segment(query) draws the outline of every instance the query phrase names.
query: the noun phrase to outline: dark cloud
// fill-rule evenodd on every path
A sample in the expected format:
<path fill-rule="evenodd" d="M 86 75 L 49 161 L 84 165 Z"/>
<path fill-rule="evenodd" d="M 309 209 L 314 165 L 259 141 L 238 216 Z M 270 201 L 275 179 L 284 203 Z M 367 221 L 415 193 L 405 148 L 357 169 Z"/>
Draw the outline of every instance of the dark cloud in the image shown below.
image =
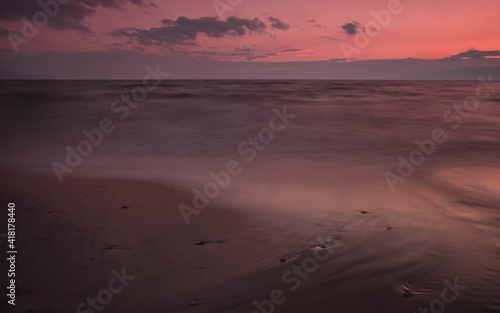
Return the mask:
<path fill-rule="evenodd" d="M 315 23 L 317 21 L 314 19 L 310 19 L 305 22 L 311 23 Z"/>
<path fill-rule="evenodd" d="M 334 59 L 329 59 L 328 62 L 331 63 L 342 63 L 348 61 L 354 61 L 354 59 L 352 58 L 332 58 Z"/>
<path fill-rule="evenodd" d="M 144 6 L 143 0 L 72 0 L 64 5 L 59 5 L 58 13 L 51 17 L 47 26 L 52 28 L 61 30 L 70 29 L 77 30 L 90 33 L 91 31 L 84 22 L 86 18 L 96 13 L 96 9 L 99 7 L 119 9 L 125 4 L 130 3 L 140 6 Z M 2 0 L 0 3 L 0 20 L 11 21 L 16 21 L 21 20 L 24 16 L 27 20 L 31 21 L 34 14 L 39 11 L 43 11 L 42 7 L 39 6 L 38 1 L 30 0 Z"/>
<path fill-rule="evenodd" d="M 271 22 L 271 27 L 272 29 L 287 30 L 290 28 L 290 25 L 283 22 L 280 19 L 272 17 L 270 17 L 269 16 L 268 21 Z"/>
<path fill-rule="evenodd" d="M 494 77 L 500 77 L 500 59 L 491 59 L 486 62 L 466 62 L 462 61 L 444 62 L 436 60 L 416 59 L 368 60 L 347 62 L 343 59 L 337 59 L 318 61 L 302 61 L 268 62 L 268 58 L 276 58 L 271 56 L 264 58 L 265 53 L 258 54 L 252 61 L 236 62 L 228 56 L 226 61 L 221 61 L 203 56 L 187 56 L 186 51 L 193 52 L 189 50 L 179 51 L 178 56 L 173 55 L 142 53 L 138 51 L 84 52 L 52 55 L 48 54 L 30 55 L 17 55 L 10 53 L 0 54 L 0 78 L 5 73 L 3 77 L 12 79 L 19 77 L 14 73 L 27 73 L 51 76 L 57 79 L 141 79 L 144 75 L 146 66 L 160 64 L 162 70 L 172 73 L 172 79 L 462 79 L 470 79 L 475 80 L 480 75 L 487 78 L 490 73 Z"/>
<path fill-rule="evenodd" d="M 190 51 L 190 55 L 196 58 L 196 57 L 203 58 L 208 61 L 209 60 L 215 60 L 213 59 L 222 60 L 235 60 L 244 57 L 248 60 L 251 60 L 262 57 L 260 56 L 254 56 L 255 50 L 245 46 L 241 48 L 235 48 L 233 52 L 211 51 Z"/>
<path fill-rule="evenodd" d="M 256 50 L 249 48 L 245 46 L 241 48 L 238 47 L 234 49 L 236 50 L 233 51 L 238 52 L 252 52 Z"/>
<path fill-rule="evenodd" d="M 353 21 L 354 22 L 347 23 L 341 26 L 341 27 L 346 34 L 352 36 L 360 32 L 360 30 L 363 30 L 363 28 L 359 22 Z"/>
<path fill-rule="evenodd" d="M 283 52 L 293 52 L 302 51 L 302 49 L 287 49 L 285 50 L 281 51 Z"/>
<path fill-rule="evenodd" d="M 251 61 L 257 59 L 267 58 L 269 56 L 265 55 L 260 55 L 262 56 L 248 56 L 245 58 L 249 61 Z"/>
<path fill-rule="evenodd" d="M 456 61 L 464 59 L 483 60 L 487 57 L 490 56 L 500 56 L 500 51 L 497 50 L 493 51 L 484 51 L 474 50 L 471 50 L 464 52 L 448 57 L 441 59 L 444 61 Z"/>
<path fill-rule="evenodd" d="M 134 39 L 141 44 L 148 45 L 156 44 L 160 45 L 165 44 L 189 44 L 193 45 L 199 34 L 204 34 L 210 37 L 219 38 L 226 36 L 243 36 L 251 32 L 262 32 L 266 27 L 264 23 L 257 18 L 251 19 L 242 19 L 233 16 L 228 18 L 225 22 L 213 17 L 201 17 L 197 19 L 192 19 L 181 16 L 175 20 L 166 19 L 162 21 L 165 26 L 144 30 L 133 28 L 125 28 L 116 30 L 111 33 L 113 35 L 126 37 L 130 39 Z"/>

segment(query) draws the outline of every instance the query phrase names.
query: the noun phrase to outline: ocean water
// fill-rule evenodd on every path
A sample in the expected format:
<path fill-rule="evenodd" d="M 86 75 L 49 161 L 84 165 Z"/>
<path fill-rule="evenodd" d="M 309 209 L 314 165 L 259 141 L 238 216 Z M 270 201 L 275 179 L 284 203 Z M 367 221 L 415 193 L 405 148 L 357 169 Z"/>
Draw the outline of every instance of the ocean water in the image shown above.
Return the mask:
<path fill-rule="evenodd" d="M 240 156 L 237 150 L 239 144 L 250 136 L 255 136 L 261 128 L 267 127 L 275 109 L 282 111 L 285 106 L 290 114 L 296 115 L 282 132 L 276 133 L 275 137 L 252 163 L 272 163 L 279 168 L 286 161 L 301 162 L 311 167 L 342 168 L 366 165 L 388 170 L 397 163 L 397 155 L 408 155 L 415 147 L 414 140 L 430 138 L 433 128 L 441 127 L 449 137 L 424 166 L 431 167 L 495 166 L 499 151 L 498 128 L 500 124 L 500 91 L 498 86 L 488 99 L 479 102 L 477 109 L 465 117 L 455 112 L 449 114 L 449 122 L 444 121 L 443 114 L 475 93 L 479 81 L 454 82 L 440 81 L 223 81 L 164 81 L 121 120 L 123 102 L 116 106 L 117 111 L 113 112 L 110 107 L 112 102 L 123 94 L 128 95 L 134 87 L 142 84 L 137 81 L 3 81 L 0 91 L 2 139 L 5 148 L 1 155 L 3 162 L 11 166 L 30 166 L 34 169 L 51 171 L 51 161 L 63 162 L 66 145 L 74 147 L 85 138 L 80 131 L 97 128 L 101 118 L 110 118 L 116 127 L 113 133 L 105 135 L 102 145 L 95 148 L 73 175 L 84 174 L 92 166 L 133 172 L 133 167 L 122 167 L 119 161 L 138 160 L 141 173 L 149 167 L 145 160 L 166 164 L 175 159 L 191 165 L 209 160 L 225 160 Z M 458 129 L 453 129 L 457 116 L 461 116 L 462 123 Z M 186 166 L 181 172 L 189 172 L 191 166 Z M 160 173 L 168 178 L 169 172 Z"/>
<path fill-rule="evenodd" d="M 76 150 L 79 143 L 86 138 L 81 131 L 96 129 L 103 118 L 110 118 L 114 127 L 81 163 L 61 177 L 78 176 L 118 177 L 152 180 L 183 186 L 189 193 L 195 188 L 202 191 L 213 179 L 208 173 L 224 171 L 230 161 L 237 161 L 241 170 L 211 201 L 236 208 L 250 208 L 262 212 L 277 210 L 305 216 L 307 221 L 298 229 L 313 236 L 334 224 L 349 233 L 348 237 L 358 256 L 375 242 L 383 242 L 388 251 L 398 251 L 399 260 L 386 255 L 374 257 L 372 267 L 394 272 L 399 278 L 401 290 L 410 288 L 414 294 L 437 295 L 443 289 L 442 279 L 458 277 L 472 288 L 463 298 L 475 312 L 493 312 L 500 309 L 499 293 L 500 263 L 500 82 L 484 84 L 479 81 L 366 81 L 286 80 L 282 81 L 168 80 L 149 92 L 143 101 L 134 101 L 130 107 L 122 101 L 113 108 L 112 103 L 141 85 L 141 81 L 3 81 L 0 88 L 1 168 L 50 175 L 57 181 L 53 163 L 66 164 L 67 145 Z M 398 242 L 390 242 L 385 238 L 388 226 L 407 231 Z M 367 211 L 368 219 L 359 221 L 360 211 Z M 291 115 L 285 123 L 279 117 L 285 113 Z M 249 137 L 257 138 L 257 146 L 251 146 Z M 286 225 L 287 221 L 276 221 L 277 228 Z M 426 143 L 420 151 L 416 140 Z M 270 131 L 272 121 L 279 131 Z M 482 97 L 477 100 L 476 89 Z M 202 214 L 193 218 L 204 219 Z"/>
<path fill-rule="evenodd" d="M 97 129 L 102 118 L 110 118 L 115 130 L 110 134 L 105 134 L 101 144 L 92 148 L 91 154 L 82 158 L 81 164 L 62 176 L 108 175 L 152 178 L 198 186 L 209 180 L 208 171 L 221 171 L 229 160 L 237 160 L 244 170 L 231 184 L 273 181 L 280 183 L 297 181 L 320 187 L 338 180 L 341 174 L 387 185 L 384 173 L 390 171 L 397 175 L 400 154 L 408 160 L 410 152 L 418 148 L 414 141 L 432 139 L 432 131 L 440 127 L 448 138 L 434 150 L 405 182 L 396 184 L 395 189 L 412 181 L 412 177 L 455 168 L 497 168 L 500 152 L 498 129 L 500 122 L 500 89 L 498 82 L 487 99 L 478 102 L 475 111 L 453 110 L 453 106 L 474 95 L 480 81 L 208 81 L 164 81 L 141 101 L 131 101 L 136 105 L 123 117 L 126 104 L 122 102 L 111 108 L 113 101 L 131 93 L 133 88 L 142 84 L 138 81 L 3 81 L 0 91 L 1 138 L 3 146 L 0 156 L 4 167 L 51 174 L 57 179 L 52 166 L 54 161 L 65 165 L 66 145 L 76 149 L 79 142 L 86 139 L 81 130 Z M 246 161 L 252 154 L 248 136 L 256 137 L 263 128 L 267 128 L 274 115 L 273 109 L 295 115 L 281 132 L 262 133 L 267 144 L 260 143 L 254 160 Z M 488 89 L 482 88 L 480 92 L 487 95 Z M 239 151 L 238 146 L 247 141 Z"/>

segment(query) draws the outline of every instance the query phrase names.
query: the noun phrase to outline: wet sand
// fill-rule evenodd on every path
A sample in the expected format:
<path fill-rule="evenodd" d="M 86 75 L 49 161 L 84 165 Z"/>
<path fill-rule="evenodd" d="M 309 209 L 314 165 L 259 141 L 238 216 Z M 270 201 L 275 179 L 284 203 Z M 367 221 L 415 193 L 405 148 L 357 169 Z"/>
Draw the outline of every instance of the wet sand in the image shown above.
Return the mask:
<path fill-rule="evenodd" d="M 190 203 L 192 195 L 186 188 L 141 181 L 111 179 L 69 178 L 60 185 L 55 178 L 3 173 L 0 198 L 3 208 L 10 202 L 16 203 L 17 246 L 17 297 L 15 310 L 8 306 L 8 312 L 78 312 L 77 307 L 89 297 L 95 298 L 102 289 L 108 289 L 113 270 L 135 276 L 104 308 L 105 312 L 259 312 L 257 305 L 263 306 L 261 312 L 271 312 L 270 299 L 274 299 L 273 312 L 418 312 L 419 307 L 428 307 L 433 300 L 441 299 L 446 280 L 468 287 L 454 294 L 449 288 L 445 294 L 454 300 L 446 304 L 446 312 L 498 312 L 500 305 L 494 294 L 499 295 L 500 255 L 497 238 L 493 234 L 464 221 L 466 209 L 459 215 L 448 213 L 446 194 L 457 194 L 453 187 L 440 182 L 427 191 L 413 192 L 411 185 L 405 185 L 400 193 L 388 194 L 385 186 L 369 186 L 370 193 L 360 184 L 355 197 L 345 197 L 330 211 L 285 212 L 273 210 L 209 206 L 189 225 L 185 224 L 177 208 L 180 202 Z M 482 198 L 482 206 L 493 207 L 498 196 L 491 192 L 489 198 L 476 192 L 461 193 L 463 203 L 469 203 Z M 82 306 L 81 312 L 95 312 L 87 306 Z M 359 194 L 370 195 L 365 199 L 360 199 Z M 2 269 L 8 264 L 1 260 Z"/>

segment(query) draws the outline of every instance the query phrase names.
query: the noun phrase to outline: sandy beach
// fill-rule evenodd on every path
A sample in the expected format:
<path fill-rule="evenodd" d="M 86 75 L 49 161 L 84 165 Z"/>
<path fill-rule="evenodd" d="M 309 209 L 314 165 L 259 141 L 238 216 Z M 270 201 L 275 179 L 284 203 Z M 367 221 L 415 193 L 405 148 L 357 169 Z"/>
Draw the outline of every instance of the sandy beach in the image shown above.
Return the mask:
<path fill-rule="evenodd" d="M 18 301 L 15 312 L 51 310 L 55 312 L 74 312 L 76 307 L 89 296 L 94 297 L 99 290 L 106 287 L 111 276 L 110 270 L 126 268 L 126 273 L 136 277 L 122 293 L 115 296 L 123 301 L 115 301 L 105 310 L 111 312 L 140 312 L 149 307 L 151 312 L 170 311 L 176 303 L 189 307 L 195 292 L 255 270 L 249 243 L 242 244 L 239 233 L 252 225 L 243 214 L 214 208 L 205 213 L 203 222 L 186 227 L 176 207 L 187 196 L 184 191 L 152 183 L 115 180 L 83 179 L 70 179 L 61 185 L 51 177 L 32 177 L 4 174 L 1 189 L 2 206 L 12 201 L 17 205 L 18 261 Z M 210 242 L 205 245 L 194 245 L 202 240 Z M 228 219 L 232 223 L 217 223 L 222 219 Z"/>
<path fill-rule="evenodd" d="M 498 250 L 486 252 L 490 244 L 478 240 L 480 233 L 472 228 L 450 233 L 458 220 L 448 220 L 447 226 L 434 227 L 427 218 L 409 212 L 404 219 L 392 216 L 390 211 L 377 206 L 363 211 L 351 208 L 337 211 L 334 218 L 317 215 L 313 218 L 275 211 L 264 214 L 254 211 L 210 206 L 187 227 L 177 208 L 180 202 L 189 200 L 192 196 L 186 188 L 141 181 L 110 179 L 71 178 L 61 185 L 52 177 L 3 173 L 0 198 L 2 207 L 9 202 L 16 203 L 17 245 L 17 303 L 14 312 L 96 312 L 88 303 L 88 298 L 97 298 L 97 307 L 109 312 L 406 312 L 416 312 L 441 296 L 443 289 L 448 288 L 445 295 L 452 300 L 445 308 L 450 312 L 495 312 L 493 303 L 477 302 L 498 291 Z M 108 288 L 119 290 L 106 305 L 99 306 L 106 297 Z M 126 278 L 122 289 L 117 282 L 109 284 L 117 272 Z M 444 281 L 452 283 L 458 278 L 456 297 Z M 484 279 L 491 280 L 491 289 L 482 289 Z M 440 223 L 438 218 L 431 223 Z"/>

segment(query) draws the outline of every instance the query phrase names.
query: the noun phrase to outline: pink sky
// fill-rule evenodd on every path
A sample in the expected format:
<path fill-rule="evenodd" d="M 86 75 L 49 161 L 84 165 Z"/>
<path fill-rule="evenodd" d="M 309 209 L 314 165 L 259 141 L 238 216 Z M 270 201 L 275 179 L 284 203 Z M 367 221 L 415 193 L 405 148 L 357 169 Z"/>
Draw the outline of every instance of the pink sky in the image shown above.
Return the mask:
<path fill-rule="evenodd" d="M 146 32 L 152 28 L 161 28 L 163 18 L 175 21 L 182 16 L 195 20 L 205 17 L 218 17 L 213 0 L 193 0 L 187 1 L 153 0 L 155 7 L 147 0 L 140 5 L 131 0 L 125 4 L 117 0 L 107 0 L 102 2 L 118 3 L 119 7 L 103 7 L 92 2 L 98 0 L 74 0 L 84 4 L 79 8 L 85 8 L 92 4 L 94 12 L 79 20 L 90 31 L 84 32 L 80 30 L 53 28 L 55 22 L 50 18 L 48 26 L 40 28 L 38 34 L 27 43 L 20 44 L 18 54 L 14 54 L 6 33 L 13 32 L 21 34 L 22 23 L 19 17 L 24 16 L 31 20 L 37 6 L 32 6 L 33 10 L 9 7 L 12 0 L 4 0 L 2 6 L 4 13 L 0 13 L 0 49 L 10 57 L 45 54 L 49 53 L 56 54 L 121 51 L 134 51 L 143 54 L 170 56 L 201 57 L 215 60 L 257 62 L 314 61 L 318 60 L 339 59 L 346 57 L 341 48 L 343 44 L 354 45 L 355 36 L 347 34 L 341 26 L 354 21 L 358 23 L 360 34 L 365 25 L 374 20 L 371 11 L 387 10 L 389 2 L 398 0 L 353 0 L 349 1 L 303 0 L 219 0 L 223 3 L 240 3 L 234 7 L 232 12 L 225 12 L 224 19 L 231 16 L 247 20 L 259 19 L 267 27 L 259 32 L 247 32 L 242 36 L 233 36 L 226 34 L 219 38 L 206 36 L 203 32 L 198 33 L 196 40 L 186 40 L 181 43 L 146 44 L 135 42 L 135 37 L 113 36 L 109 33 L 119 29 L 128 28 Z M 350 56 L 356 60 L 413 58 L 436 59 L 447 57 L 471 49 L 489 51 L 500 49 L 500 28 L 497 24 L 500 1 L 496 0 L 402 0 L 399 5 L 401 13 L 391 14 L 391 20 L 386 27 L 381 27 L 379 35 L 370 39 L 370 43 Z M 286 29 L 272 29 L 270 16 L 290 26 Z M 56 19 L 75 10 L 68 5 L 61 5 Z M 18 3 L 35 2 L 31 0 L 19 0 Z M 10 8 L 14 12 L 9 16 Z"/>

